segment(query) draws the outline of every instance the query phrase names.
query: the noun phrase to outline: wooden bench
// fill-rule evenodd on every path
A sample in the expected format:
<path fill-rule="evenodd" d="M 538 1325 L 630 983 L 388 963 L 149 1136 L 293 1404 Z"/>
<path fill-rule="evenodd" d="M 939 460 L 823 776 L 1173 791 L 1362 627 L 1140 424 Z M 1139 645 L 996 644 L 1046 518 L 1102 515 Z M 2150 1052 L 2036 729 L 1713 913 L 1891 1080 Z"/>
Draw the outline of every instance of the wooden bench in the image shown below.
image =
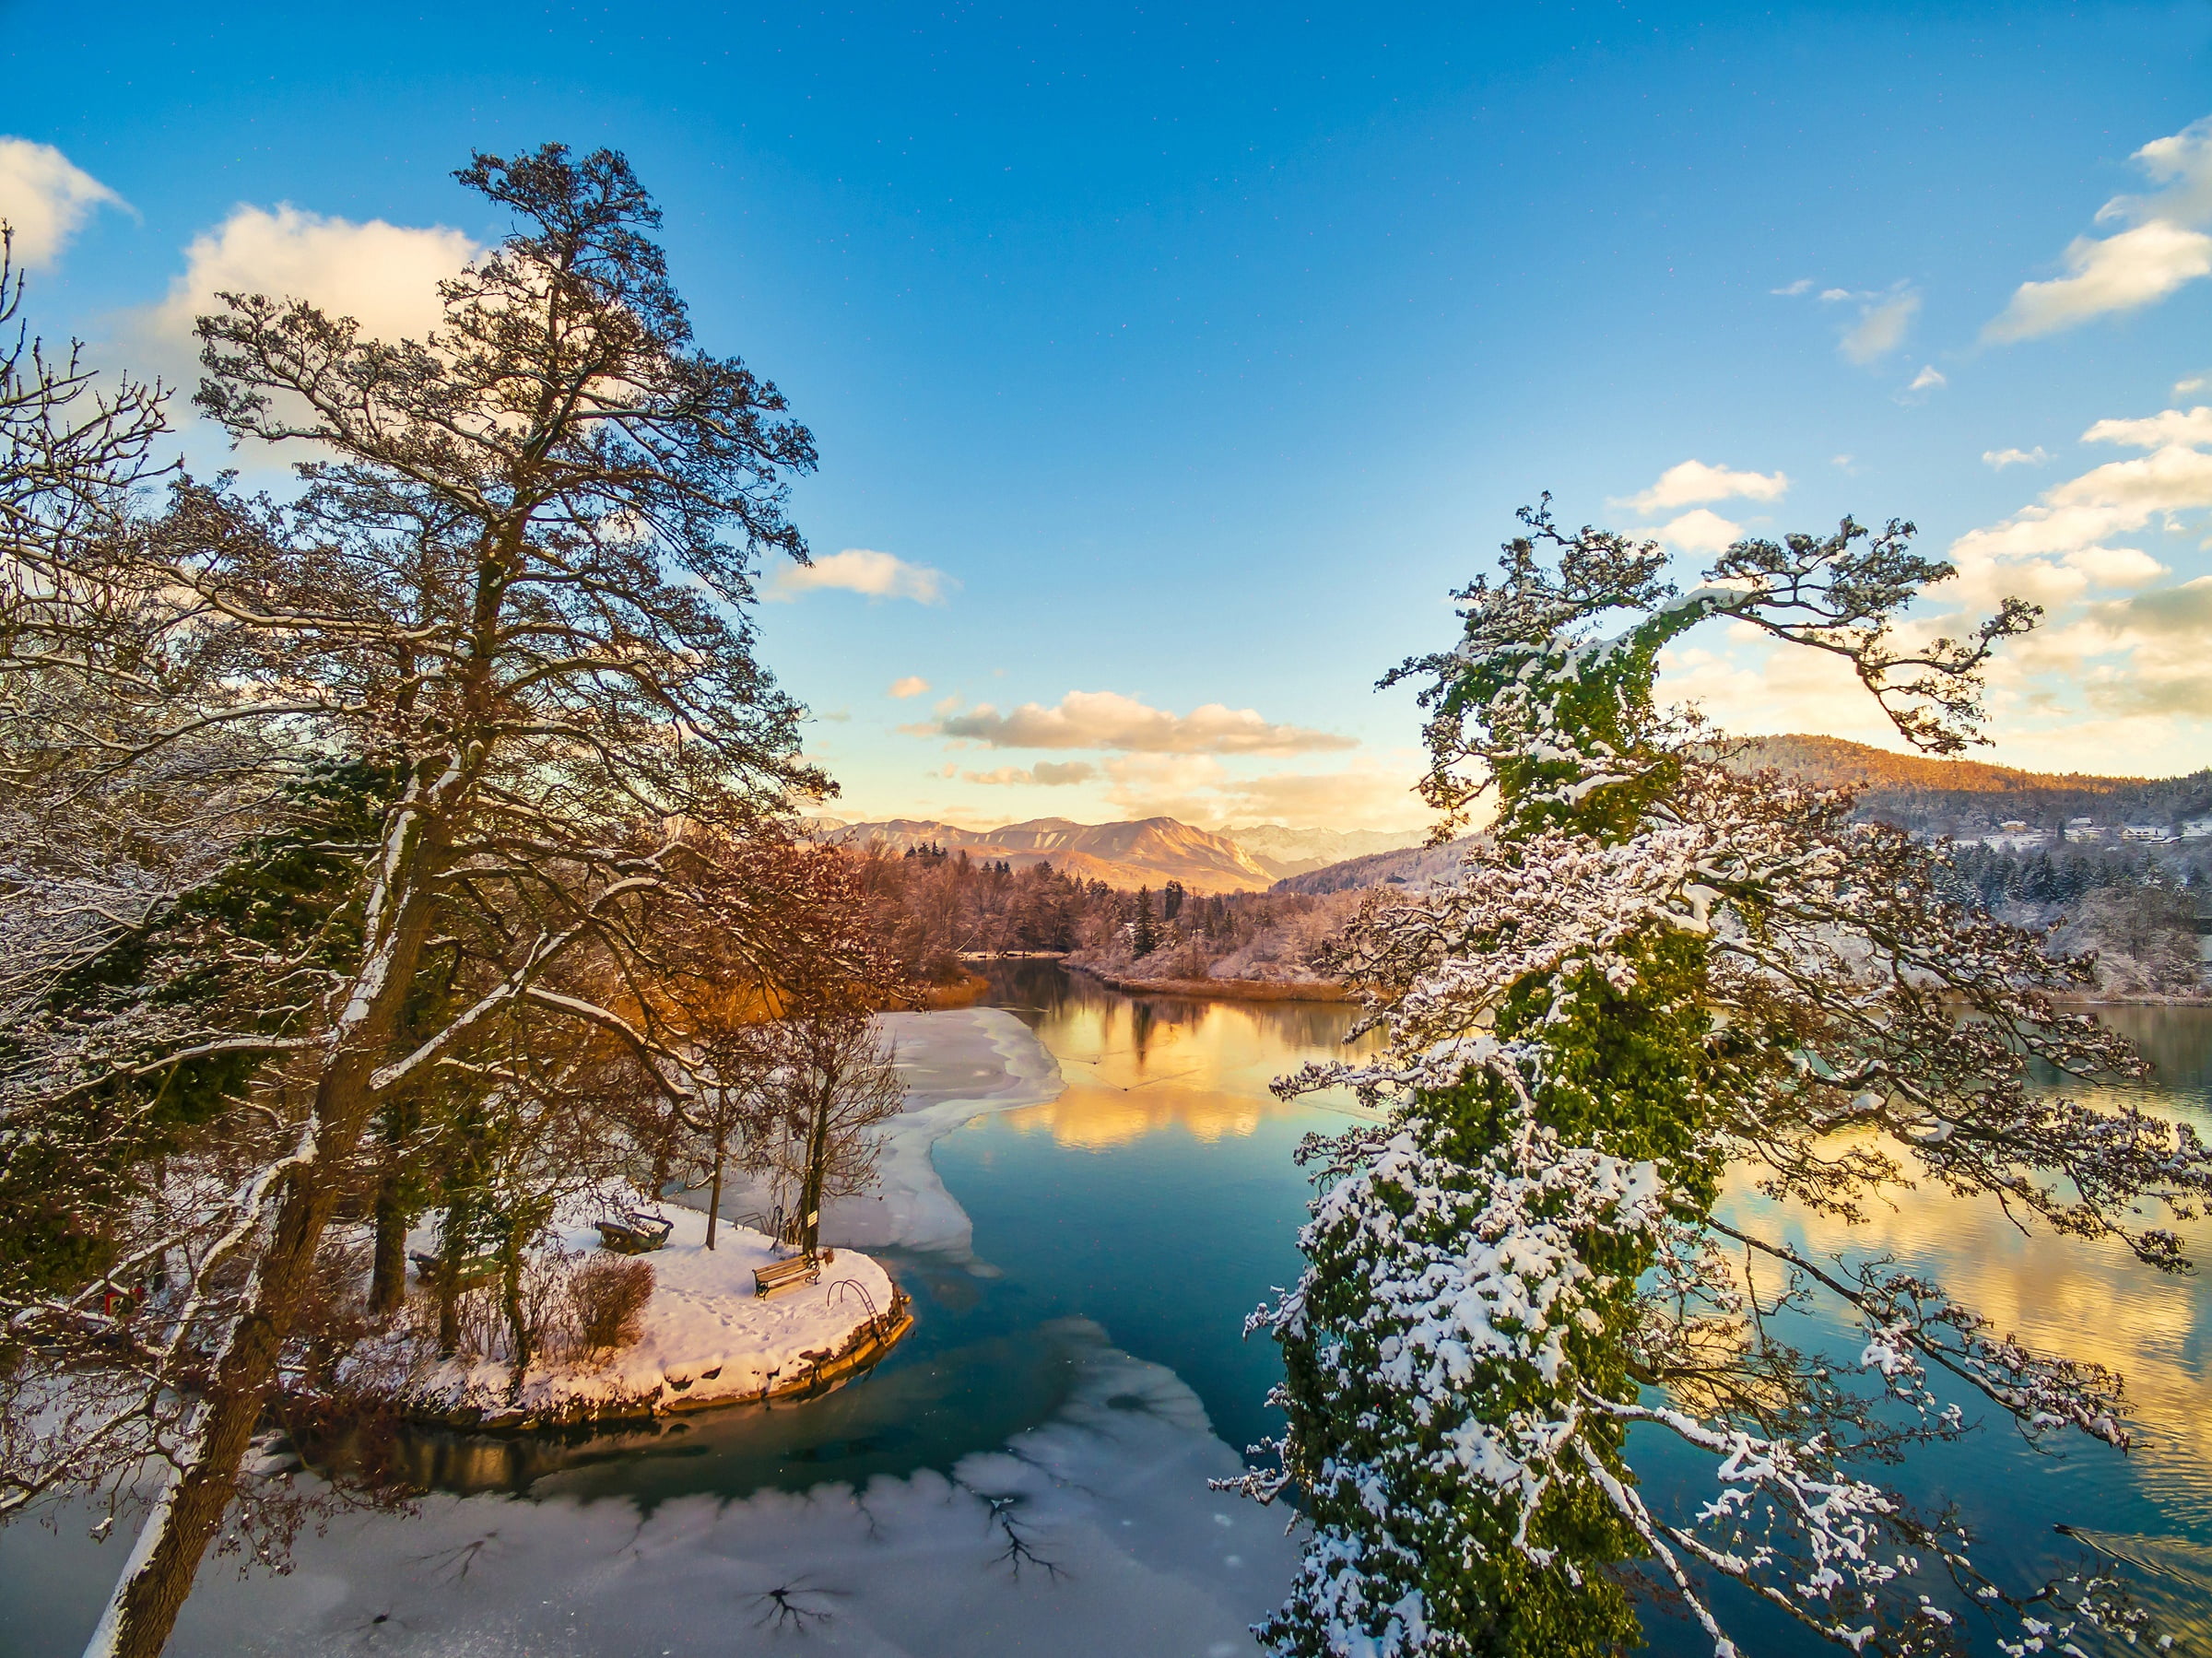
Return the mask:
<path fill-rule="evenodd" d="M 815 1256 L 800 1254 L 755 1269 L 756 1297 L 768 1298 L 782 1290 L 818 1282 L 821 1275 L 821 1264 Z"/>
<path fill-rule="evenodd" d="M 457 1291 L 493 1280 L 500 1276 L 503 1264 L 497 1254 L 488 1253 L 465 1258 L 453 1264 L 453 1276 L 451 1288 Z M 410 1258 L 414 1263 L 422 1282 L 435 1286 L 440 1284 L 447 1272 L 447 1262 L 440 1255 L 412 1252 Z"/>
<path fill-rule="evenodd" d="M 603 1247 L 614 1252 L 633 1255 L 654 1252 L 665 1246 L 672 1231 L 673 1221 L 661 1216 L 640 1212 L 631 1213 L 602 1219 L 594 1223 L 601 1235 Z"/>

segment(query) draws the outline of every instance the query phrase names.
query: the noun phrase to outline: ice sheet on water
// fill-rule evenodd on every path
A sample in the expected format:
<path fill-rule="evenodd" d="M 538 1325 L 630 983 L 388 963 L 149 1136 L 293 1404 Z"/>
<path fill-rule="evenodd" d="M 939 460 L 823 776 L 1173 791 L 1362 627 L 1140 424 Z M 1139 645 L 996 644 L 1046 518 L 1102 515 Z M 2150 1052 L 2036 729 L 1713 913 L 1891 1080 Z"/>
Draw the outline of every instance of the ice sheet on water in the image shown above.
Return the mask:
<path fill-rule="evenodd" d="M 885 1128 L 877 1188 L 865 1195 L 830 1201 L 824 1208 L 821 1235 L 830 1243 L 862 1249 L 901 1247 L 935 1252 L 965 1263 L 972 1258 L 972 1227 L 965 1211 L 950 1197 L 935 1170 L 930 1151 L 937 1140 L 979 1115 L 1051 1101 L 1065 1088 L 1057 1060 L 1017 1017 L 1004 1009 L 987 1008 L 886 1015 L 878 1023 L 894 1046 L 906 1093 L 904 1111 Z M 773 1197 L 763 1189 L 734 1184 L 725 1195 L 723 1213 L 733 1217 L 766 1211 Z"/>
<path fill-rule="evenodd" d="M 174 1658 L 366 1652 L 477 1658 L 616 1658 L 629 1654 L 798 1651 L 970 1658 L 974 1654 L 1220 1655 L 1252 1652 L 1247 1625 L 1279 1603 L 1296 1562 L 1281 1515 L 1207 1490 L 1206 1479 L 1237 1471 L 1240 1459 L 1214 1435 L 1196 1395 L 1171 1371 L 1112 1348 L 1096 1324 L 1074 1320 L 1039 1334 L 1077 1346 L 1079 1383 L 1055 1417 L 949 1470 L 722 1501 L 687 1497 L 643 1514 L 631 1503 L 430 1498 L 417 1517 L 352 1516 L 299 1542 L 291 1575 L 239 1580 L 212 1560 L 178 1628 Z"/>

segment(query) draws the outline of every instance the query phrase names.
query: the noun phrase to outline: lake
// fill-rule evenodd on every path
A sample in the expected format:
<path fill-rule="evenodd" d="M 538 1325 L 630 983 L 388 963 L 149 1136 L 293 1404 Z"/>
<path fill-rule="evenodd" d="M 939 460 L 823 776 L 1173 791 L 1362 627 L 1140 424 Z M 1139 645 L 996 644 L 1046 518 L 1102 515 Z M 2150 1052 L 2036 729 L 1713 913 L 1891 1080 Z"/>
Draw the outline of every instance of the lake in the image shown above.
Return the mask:
<path fill-rule="evenodd" d="M 1240 1628 L 1280 1598 L 1292 1556 L 1278 1515 L 1205 1492 L 1204 1481 L 1276 1428 L 1265 1398 L 1279 1370 L 1271 1342 L 1241 1336 L 1243 1317 L 1300 1269 L 1294 1241 L 1310 1191 L 1291 1155 L 1301 1137 L 1350 1121 L 1344 1099 L 1274 1099 L 1267 1081 L 1312 1058 L 1341 1054 L 1352 1010 L 1333 1005 L 1131 998 L 1042 961 L 995 966 L 990 1001 L 1025 1022 L 1057 1059 L 1068 1085 L 1056 1099 L 982 1118 L 936 1143 L 936 1172 L 972 1222 L 972 1255 L 876 1251 L 916 1299 L 916 1333 L 865 1381 L 801 1406 L 705 1413 L 643 1432 L 533 1436 L 422 1435 L 413 1452 L 438 1493 L 415 1516 L 347 1515 L 300 1541 L 293 1575 L 245 1581 L 211 1558 L 179 1632 L 178 1652 L 661 1652 L 715 1637 L 731 1650 L 1230 1653 L 1253 1650 Z M 2021 1573 L 2077 1556 L 2054 1521 L 2100 1534 L 2143 1563 L 2151 1594 L 2184 1605 L 2212 1589 L 2212 1399 L 2206 1395 L 2205 1280 L 2162 1280 L 2111 1250 L 2019 1235 L 1982 1207 L 1913 1193 L 1853 1236 L 1780 1212 L 1746 1188 L 1729 1205 L 1816 1250 L 1878 1251 L 1927 1268 L 2008 1331 L 2084 1351 L 2125 1371 L 2143 1432 L 2128 1457 L 2086 1444 L 2053 1458 L 1997 1426 L 1914 1468 L 1912 1495 L 1960 1502 L 1991 1562 Z M 89 1544 L 78 1514 L 53 1532 L 0 1532 L 0 1655 L 75 1652 L 120 1560 L 121 1546 Z M 2159 1067 L 2145 1092 L 2166 1108 L 2212 1122 L 2212 1009 L 2134 1007 L 2108 1011 Z M 1830 1650 L 1749 1614 L 1742 1629 L 1756 1652 Z M 1656 1651 L 1710 1652 L 1684 1625 L 1653 1620 Z M 1649 1492 L 1658 1502 L 1689 1464 L 1661 1457 Z"/>

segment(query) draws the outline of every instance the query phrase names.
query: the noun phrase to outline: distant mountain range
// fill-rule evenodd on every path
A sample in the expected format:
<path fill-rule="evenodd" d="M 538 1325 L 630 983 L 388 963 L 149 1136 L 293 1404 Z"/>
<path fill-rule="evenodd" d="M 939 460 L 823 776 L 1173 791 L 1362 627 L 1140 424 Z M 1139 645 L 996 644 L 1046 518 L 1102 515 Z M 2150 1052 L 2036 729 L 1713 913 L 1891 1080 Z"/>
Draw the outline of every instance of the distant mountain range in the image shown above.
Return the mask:
<path fill-rule="evenodd" d="M 932 845 L 1023 868 L 1046 861 L 1067 875 L 1128 890 L 1178 881 L 1189 891 L 1207 894 L 1279 889 L 1315 894 L 1384 884 L 1420 886 L 1451 871 L 1466 842 L 1427 848 L 1421 832 L 1342 831 L 1257 823 L 1211 832 L 1165 817 L 1093 825 L 1050 817 L 974 830 L 934 820 L 901 819 L 853 823 L 824 817 L 812 821 L 824 839 L 855 847 L 876 842 L 893 853 Z M 1860 815 L 1925 833 L 1980 834 L 2014 819 L 2046 828 L 2085 816 L 2101 826 L 2142 822 L 2164 825 L 2212 813 L 2212 770 L 2168 780 L 2039 773 L 1972 760 L 1900 754 L 1830 736 L 1786 735 L 1748 739 L 1727 761 L 1738 770 L 1775 770 L 1823 787 L 1851 787 L 1860 793 Z"/>
<path fill-rule="evenodd" d="M 1291 829 L 1278 824 L 1252 825 L 1216 832 L 1198 829 L 1169 817 L 1089 825 L 1059 818 L 1038 819 L 985 829 L 964 829 L 936 820 L 900 819 L 850 823 L 830 818 L 813 819 L 818 833 L 837 843 L 861 847 L 875 842 L 894 853 L 932 846 L 965 851 L 974 860 L 1006 861 L 1018 869 L 1048 860 L 1062 873 L 1126 889 L 1177 881 L 1194 893 L 1262 891 L 1281 878 L 1340 863 L 1345 859 L 1418 844 L 1421 833 Z"/>
<path fill-rule="evenodd" d="M 934 846 L 965 852 L 972 860 L 1006 861 L 1018 870 L 1049 860 L 1059 872 L 1086 880 L 1098 879 L 1118 888 L 1159 888 L 1175 879 L 1190 891 L 1206 894 L 1265 890 L 1277 878 L 1234 841 L 1166 817 L 1088 826 L 1061 818 L 1038 819 L 977 831 L 936 821 L 900 819 L 837 825 L 824 833 L 833 842 L 857 847 L 875 843 L 892 853 Z"/>
<path fill-rule="evenodd" d="M 1262 866 L 1279 877 L 1294 876 L 1364 856 L 1418 846 L 1426 838 L 1424 830 L 1389 831 L 1292 829 L 1278 823 L 1225 827 L 1218 833 L 1236 841 Z"/>

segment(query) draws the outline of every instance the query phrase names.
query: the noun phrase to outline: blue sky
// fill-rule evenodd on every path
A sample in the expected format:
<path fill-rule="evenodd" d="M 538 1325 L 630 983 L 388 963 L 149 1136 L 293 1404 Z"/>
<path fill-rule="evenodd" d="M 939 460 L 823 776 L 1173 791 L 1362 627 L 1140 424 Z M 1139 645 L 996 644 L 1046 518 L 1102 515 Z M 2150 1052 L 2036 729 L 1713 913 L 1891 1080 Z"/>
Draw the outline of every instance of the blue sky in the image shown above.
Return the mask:
<path fill-rule="evenodd" d="M 1199 822 L 1413 825 L 1418 724 L 1408 697 L 1371 690 L 1383 669 L 1451 636 L 1447 592 L 1484 565 L 1518 505 L 1548 488 L 1568 519 L 1665 530 L 1688 561 L 1724 535 L 1905 516 L 1961 561 L 1966 602 L 2016 590 L 2047 602 L 2052 625 L 1998 675 L 1994 758 L 2041 766 L 2161 773 L 2212 764 L 2212 6 L 1779 8 L 1364 7 L 735 12 L 682 6 L 469 9 L 1 4 L 0 212 L 33 228 L 35 320 L 118 362 L 185 369 L 178 342 L 198 293 L 240 283 L 300 293 L 398 330 L 419 314 L 431 279 L 500 229 L 447 176 L 475 147 L 508 152 L 547 140 L 623 148 L 665 206 L 671 261 L 704 341 L 776 379 L 817 436 L 824 464 L 795 499 L 824 577 L 761 606 L 764 655 L 817 714 L 809 743 L 847 788 L 841 815 L 1110 818 L 1164 810 Z M 1717 630 L 1679 653 L 1672 681 L 1735 729 L 1882 734 L 1845 686 Z"/>

